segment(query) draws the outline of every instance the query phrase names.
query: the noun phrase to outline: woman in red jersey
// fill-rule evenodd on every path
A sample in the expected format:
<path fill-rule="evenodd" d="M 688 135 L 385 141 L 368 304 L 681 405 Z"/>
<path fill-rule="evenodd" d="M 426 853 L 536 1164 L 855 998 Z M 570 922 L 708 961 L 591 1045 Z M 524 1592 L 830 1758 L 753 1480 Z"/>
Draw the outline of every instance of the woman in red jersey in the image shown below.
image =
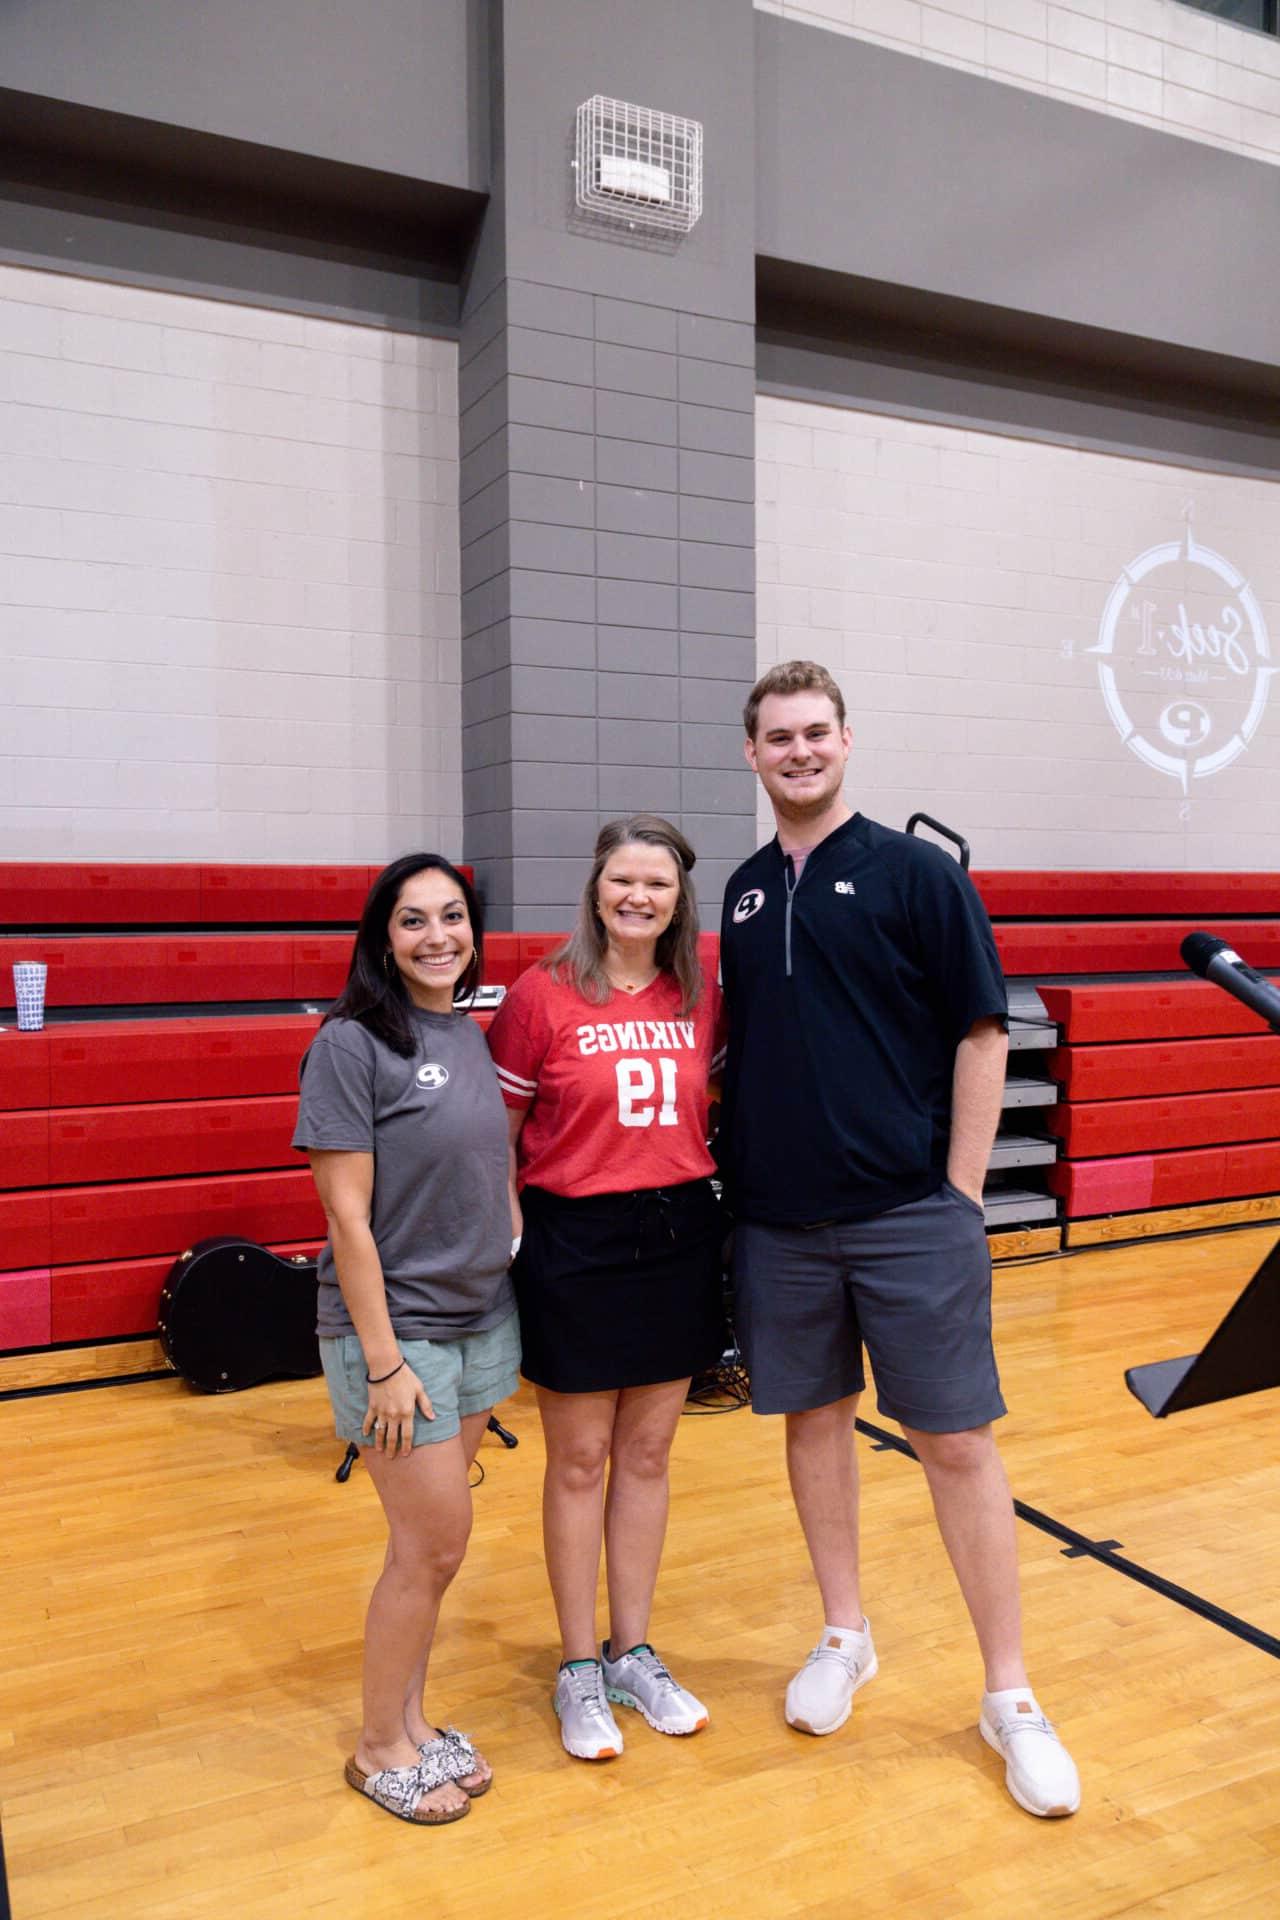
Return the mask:
<path fill-rule="evenodd" d="M 676 1683 L 649 1643 L 649 1618 L 667 1520 L 669 1452 L 692 1374 L 713 1365 L 723 1347 L 719 1220 L 707 1145 L 708 1085 L 720 1042 L 720 991 L 700 968 L 690 846 L 674 825 L 643 813 L 602 828 L 574 931 L 556 952 L 515 982 L 488 1035 L 516 1146 L 525 1238 L 513 1272 L 521 1321 L 524 1373 L 537 1387 L 547 1453 L 543 1508 L 545 1552 L 563 1645 L 554 1702 L 566 1751 L 585 1760 L 615 1757 L 624 1744 L 608 1702 L 634 1707 L 659 1732 L 689 1735 L 707 1724 L 704 1705 Z M 609 1636 L 596 1642 L 595 1600 L 602 1543 L 608 1568 Z"/>

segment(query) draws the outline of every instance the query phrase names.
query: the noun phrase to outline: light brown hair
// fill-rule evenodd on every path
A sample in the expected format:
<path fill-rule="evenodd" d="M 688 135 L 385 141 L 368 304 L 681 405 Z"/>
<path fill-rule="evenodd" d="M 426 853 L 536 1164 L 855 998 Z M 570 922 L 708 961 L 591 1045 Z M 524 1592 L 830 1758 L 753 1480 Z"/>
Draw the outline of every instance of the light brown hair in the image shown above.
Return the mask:
<path fill-rule="evenodd" d="M 666 819 L 642 812 L 606 823 L 598 834 L 592 866 L 582 894 L 576 924 L 566 941 L 541 962 L 558 980 L 565 976 L 586 1001 L 603 1005 L 613 992 L 604 968 L 607 940 L 597 907 L 597 886 L 606 863 L 621 846 L 639 844 L 661 848 L 672 855 L 678 876 L 679 894 L 672 920 L 658 939 L 654 957 L 660 969 L 673 975 L 682 989 L 681 1013 L 687 1017 L 701 997 L 703 978 L 697 943 L 698 925 L 696 898 L 690 875 L 697 856 L 683 834 Z"/>
<path fill-rule="evenodd" d="M 846 723 L 846 712 L 841 690 L 830 672 L 820 663 L 807 660 L 792 660 L 775 665 L 758 680 L 748 696 L 743 713 L 744 728 L 749 739 L 755 739 L 761 702 L 770 695 L 784 696 L 806 691 L 822 692 L 831 699 L 839 726 L 843 728 Z"/>

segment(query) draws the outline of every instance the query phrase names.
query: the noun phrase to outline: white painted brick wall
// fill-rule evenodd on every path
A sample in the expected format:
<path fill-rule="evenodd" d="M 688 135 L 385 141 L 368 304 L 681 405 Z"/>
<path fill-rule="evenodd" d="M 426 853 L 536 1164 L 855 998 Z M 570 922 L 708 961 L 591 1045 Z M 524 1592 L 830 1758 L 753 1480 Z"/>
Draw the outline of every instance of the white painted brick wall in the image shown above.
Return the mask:
<path fill-rule="evenodd" d="M 1105 707 L 1094 648 L 1109 593 L 1124 567 L 1154 545 L 1182 539 L 1189 507 L 1194 538 L 1226 559 L 1252 584 L 1275 649 L 1280 635 L 1280 485 L 762 395 L 757 404 L 758 663 L 813 656 L 833 669 L 845 693 L 855 733 L 848 792 L 852 804 L 895 827 L 921 807 L 969 836 L 979 867 L 1274 870 L 1280 845 L 1280 686 L 1245 752 L 1228 767 L 1192 782 L 1185 802 L 1179 781 L 1146 765 L 1123 743 Z M 1201 697 L 1221 715 L 1218 691 Z M 773 830 L 762 806 L 761 838 Z"/>
<path fill-rule="evenodd" d="M 0 849 L 5 857 L 378 861 L 416 846 L 461 852 L 456 349 L 451 343 L 0 265 Z"/>
<path fill-rule="evenodd" d="M 1213 17 L 1174 0 L 933 0 L 754 0 L 757 8 L 914 54 L 1273 163 L 1280 163 L 1280 40 Z"/>

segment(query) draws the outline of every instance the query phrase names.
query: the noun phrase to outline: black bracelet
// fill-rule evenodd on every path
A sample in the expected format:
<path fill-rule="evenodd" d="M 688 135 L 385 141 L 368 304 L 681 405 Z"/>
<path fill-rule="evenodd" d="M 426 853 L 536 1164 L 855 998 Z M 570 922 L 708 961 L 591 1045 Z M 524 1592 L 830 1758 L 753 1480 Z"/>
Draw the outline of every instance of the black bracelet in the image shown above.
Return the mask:
<path fill-rule="evenodd" d="M 368 1384 L 382 1384 L 391 1378 L 407 1364 L 406 1359 L 403 1357 L 396 1367 L 386 1374 L 375 1379 L 366 1373 L 365 1379 Z"/>

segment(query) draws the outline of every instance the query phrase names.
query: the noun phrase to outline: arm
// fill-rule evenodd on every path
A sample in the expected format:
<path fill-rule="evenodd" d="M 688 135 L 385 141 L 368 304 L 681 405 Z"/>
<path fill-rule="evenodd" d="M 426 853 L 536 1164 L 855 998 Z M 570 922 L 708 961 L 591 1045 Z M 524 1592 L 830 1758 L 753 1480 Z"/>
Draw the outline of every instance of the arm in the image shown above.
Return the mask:
<path fill-rule="evenodd" d="M 958 1044 L 952 1084 L 951 1129 L 946 1178 L 957 1188 L 980 1205 L 984 1177 L 1001 1111 L 1009 1036 L 997 1018 L 989 1017 L 977 1020 Z"/>
<path fill-rule="evenodd" d="M 379 1255 L 370 1227 L 374 1165 L 372 1152 L 311 1150 L 308 1157 L 328 1226 L 340 1288 L 365 1356 L 365 1370 L 371 1381 L 363 1432 L 367 1435 L 380 1419 L 386 1426 L 375 1433 L 375 1446 L 385 1442 L 387 1454 L 411 1453 L 415 1404 L 429 1420 L 435 1417 L 426 1390 L 408 1365 L 400 1365 L 401 1351 L 390 1320 Z"/>
<path fill-rule="evenodd" d="M 522 1213 L 517 1184 L 517 1144 L 528 1109 L 507 1108 L 509 1140 L 509 1193 L 513 1250 L 512 1259 L 522 1234 Z"/>

